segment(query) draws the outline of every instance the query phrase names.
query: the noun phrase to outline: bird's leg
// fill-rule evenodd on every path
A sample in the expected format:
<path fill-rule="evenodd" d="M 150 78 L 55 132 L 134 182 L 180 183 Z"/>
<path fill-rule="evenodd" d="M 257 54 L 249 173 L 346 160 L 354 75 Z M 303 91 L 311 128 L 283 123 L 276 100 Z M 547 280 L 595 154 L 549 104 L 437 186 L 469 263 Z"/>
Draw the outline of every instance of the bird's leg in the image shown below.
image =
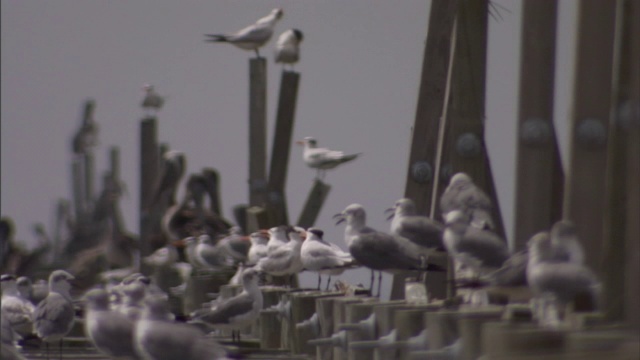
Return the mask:
<path fill-rule="evenodd" d="M 371 270 L 371 279 L 369 291 L 371 296 L 373 296 L 374 277 L 374 272 L 375 271 Z"/>
<path fill-rule="evenodd" d="M 241 339 L 241 332 L 240 330 L 236 330 L 237 338 L 237 343 L 240 343 Z"/>
<path fill-rule="evenodd" d="M 381 294 L 381 285 L 382 275 L 382 271 L 379 271 L 378 274 L 378 288 L 377 297 L 380 298 Z"/>
<path fill-rule="evenodd" d="M 321 276 L 318 272 L 318 279 L 317 290 L 320 291 L 321 285 Z"/>
<path fill-rule="evenodd" d="M 331 275 L 328 276 L 327 285 L 325 291 L 329 291 L 330 287 L 331 277 Z"/>
<path fill-rule="evenodd" d="M 256 54 L 256 57 L 259 58 L 260 58 L 259 50 L 257 48 L 253 50 L 255 51 Z"/>

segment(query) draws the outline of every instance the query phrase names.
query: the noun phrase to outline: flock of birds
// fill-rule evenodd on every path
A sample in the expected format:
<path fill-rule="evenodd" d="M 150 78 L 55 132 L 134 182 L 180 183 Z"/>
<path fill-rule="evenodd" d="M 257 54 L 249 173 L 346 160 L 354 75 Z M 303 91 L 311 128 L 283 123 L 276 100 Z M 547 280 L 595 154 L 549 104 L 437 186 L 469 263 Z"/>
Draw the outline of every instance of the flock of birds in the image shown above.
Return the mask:
<path fill-rule="evenodd" d="M 441 271 L 446 269 L 429 260 L 440 254 L 448 254 L 455 262 L 457 271 L 470 270 L 472 283 L 497 286 L 529 286 L 534 295 L 534 312 L 542 324 L 557 326 L 566 305 L 583 295 L 597 305 L 600 286 L 595 276 L 584 264 L 584 252 L 571 222 L 564 220 L 557 222 L 550 230 L 537 233 L 530 239 L 526 250 L 511 254 L 504 239 L 494 232 L 489 197 L 463 172 L 454 175 L 439 201 L 443 223 L 417 213 L 413 200 L 400 198 L 389 210 L 391 222 L 389 233 L 366 226 L 366 210 L 360 204 L 352 204 L 334 216 L 337 224 L 345 222 L 344 239 L 347 251 L 324 239 L 322 229 L 281 225 L 244 236 L 240 227 L 232 227 L 228 235 L 218 239 L 203 235 L 184 239 L 186 262 L 180 262 L 175 246 L 169 244 L 145 258 L 144 262 L 153 267 L 180 267 L 185 283 L 195 270 L 217 271 L 237 267 L 236 273 L 229 282 L 242 286 L 243 291 L 234 297 L 210 301 L 178 322 L 170 310 L 168 300 L 170 296 L 184 293 L 184 286 L 174 287 L 167 293 L 157 286 L 154 278 L 130 272 L 122 279 L 112 271 L 104 275 L 104 283 L 89 290 L 78 300 L 71 299 L 70 292 L 73 275 L 61 269 L 50 273 L 46 295 L 40 285 L 37 297 L 29 278 L 2 275 L 2 328 L 3 358 L 21 358 L 14 345 L 17 340 L 35 335 L 46 344 L 62 340 L 72 328 L 78 307 L 84 306 L 85 332 L 96 348 L 108 356 L 153 359 L 174 359 L 177 353 L 188 359 L 204 359 L 225 358 L 225 349 L 204 334 L 212 330 L 232 330 L 232 339 L 239 340 L 239 331 L 256 321 L 264 305 L 260 285 L 265 275 L 290 277 L 304 271 L 318 272 L 317 290 L 321 289 L 321 275 L 328 275 L 326 290 L 330 287 L 331 277 L 351 268 L 366 267 L 372 271 L 370 291 L 373 295 L 374 271 L 391 273 Z M 488 300 L 480 297 L 480 306 Z"/>
<path fill-rule="evenodd" d="M 232 330 L 232 339 L 239 339 L 239 330 L 255 322 L 264 306 L 260 285 L 265 275 L 290 278 L 305 270 L 318 273 L 317 290 L 321 289 L 322 275 L 328 276 L 325 289 L 330 289 L 331 277 L 356 267 L 365 267 L 371 270 L 370 294 L 374 294 L 375 272 L 378 272 L 378 298 L 381 290 L 381 273 L 446 271 L 446 267 L 431 260 L 449 255 L 454 261 L 457 274 L 466 270 L 471 277 L 457 279 L 459 284 L 478 286 L 529 286 L 535 296 L 537 313 L 541 321 L 557 326 L 562 310 L 579 295 L 586 295 L 596 305 L 600 285 L 595 276 L 584 264 L 584 254 L 573 224 L 565 220 L 557 222 L 550 230 L 537 233 L 529 240 L 527 249 L 511 254 L 505 240 L 495 232 L 491 199 L 464 173 L 456 173 L 440 198 L 440 214 L 444 222 L 418 214 L 414 202 L 406 197 L 398 200 L 388 211 L 391 224 L 388 233 L 367 226 L 365 207 L 354 203 L 335 215 L 336 224 L 345 222 L 344 240 L 347 250 L 325 239 L 322 229 L 282 225 L 244 235 L 240 227 L 231 227 L 227 235 L 217 239 L 205 234 L 182 237 L 174 233 L 174 239 L 142 260 L 153 269 L 174 268 L 181 275 L 182 284 L 168 288 L 159 285 L 161 278 L 128 271 L 113 271 L 103 274 L 103 282 L 74 300 L 70 293 L 75 276 L 64 270 L 55 270 L 49 275 L 48 284 L 32 284 L 30 279 L 9 274 L 2 275 L 2 359 L 21 359 L 18 343 L 37 335 L 47 345 L 60 341 L 71 331 L 78 312 L 84 312 L 84 328 L 88 337 L 98 350 L 108 356 L 148 359 L 214 359 L 227 357 L 225 349 L 205 334 L 210 330 Z M 211 300 L 179 322 L 169 306 L 169 297 L 184 295 L 188 278 L 200 271 L 219 271 L 237 269 L 230 283 L 242 286 L 243 291 L 234 297 Z M 283 15 L 282 9 L 274 9 L 270 14 L 236 33 L 223 35 L 206 34 L 208 42 L 226 42 L 259 55 L 259 49 L 271 38 L 275 24 Z M 304 146 L 303 159 L 310 168 L 316 169 L 318 178 L 323 178 L 326 171 L 357 158 L 359 154 L 350 154 L 318 147 L 316 139 L 308 137 L 298 143 Z M 164 155 L 165 173 L 152 204 L 175 196 L 176 185 L 185 171 L 184 153 L 170 151 Z M 299 60 L 299 45 L 303 38 L 301 30 L 289 29 L 278 38 L 275 61 L 292 65 Z M 164 98 L 156 93 L 153 86 L 145 85 L 144 109 L 157 111 L 163 106 Z M 181 261 L 176 246 L 178 242 L 183 246 L 185 261 Z M 486 294 L 475 298 L 481 305 L 488 302 Z M 169 220 L 162 221 L 166 232 L 171 233 Z"/>

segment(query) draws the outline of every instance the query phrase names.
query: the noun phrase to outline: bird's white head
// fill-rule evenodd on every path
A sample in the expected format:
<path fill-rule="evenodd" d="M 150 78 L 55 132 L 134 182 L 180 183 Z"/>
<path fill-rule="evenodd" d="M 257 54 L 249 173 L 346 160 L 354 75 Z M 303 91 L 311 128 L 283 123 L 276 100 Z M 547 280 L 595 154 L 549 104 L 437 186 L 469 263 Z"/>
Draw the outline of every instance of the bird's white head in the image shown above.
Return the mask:
<path fill-rule="evenodd" d="M 9 289 L 15 289 L 16 287 L 16 278 L 14 275 L 10 274 L 3 274 L 0 278 L 1 290 L 2 288 L 3 293 Z"/>
<path fill-rule="evenodd" d="M 144 85 L 143 83 L 142 90 L 144 90 L 146 92 L 150 92 L 154 90 L 154 86 L 150 84 L 146 83 Z"/>
<path fill-rule="evenodd" d="M 317 147 L 317 141 L 315 138 L 311 137 L 305 137 L 303 140 L 297 141 L 296 140 L 296 144 L 300 145 L 304 145 L 304 146 L 309 148 L 313 148 Z"/>
<path fill-rule="evenodd" d="M 299 43 L 303 41 L 304 39 L 304 35 L 301 30 L 294 28 L 290 30 L 293 34 L 298 42 Z"/>
<path fill-rule="evenodd" d="M 76 278 L 69 273 L 63 270 L 55 270 L 50 274 L 49 279 L 49 288 L 51 292 L 67 293 L 71 289 L 71 285 L 70 281 L 74 280 Z"/>
<path fill-rule="evenodd" d="M 337 219 L 336 225 L 346 220 L 348 224 L 355 223 L 360 223 L 364 224 L 366 221 L 366 213 L 362 205 L 355 203 L 346 207 L 341 213 L 334 215 L 334 219 Z"/>
<path fill-rule="evenodd" d="M 278 19 L 282 18 L 283 14 L 284 14 L 283 9 L 279 8 L 276 8 L 271 11 L 271 15 L 276 19 Z"/>
<path fill-rule="evenodd" d="M 454 174 L 451 178 L 449 182 L 449 185 L 458 184 L 463 184 L 472 183 L 472 180 L 470 176 L 465 173 L 461 172 Z"/>
<path fill-rule="evenodd" d="M 527 245 L 529 252 L 530 260 L 532 259 L 537 261 L 539 260 L 543 260 L 552 256 L 553 249 L 550 236 L 548 232 L 544 231 L 537 233 L 531 237 L 527 243 Z"/>
<path fill-rule="evenodd" d="M 557 237 L 572 236 L 576 236 L 576 228 L 573 222 L 566 220 L 562 220 L 555 223 L 552 227 L 550 232 L 552 239 L 557 239 Z"/>
<path fill-rule="evenodd" d="M 468 224 L 468 218 L 462 211 L 458 210 L 455 210 L 450 212 L 445 215 L 445 223 L 447 226 L 456 225 L 464 225 Z"/>
<path fill-rule="evenodd" d="M 293 228 L 292 226 L 288 232 L 289 239 L 293 241 L 303 241 L 306 237 L 307 236 L 306 231 L 304 228 L 298 226 L 294 226 Z"/>
<path fill-rule="evenodd" d="M 261 230 L 250 234 L 250 239 L 253 245 L 254 244 L 266 244 L 268 240 L 269 236 L 269 235 L 268 231 Z"/>
<path fill-rule="evenodd" d="M 105 310 L 109 309 L 109 299 L 110 297 L 108 292 L 103 289 L 97 288 L 96 289 L 92 289 L 87 292 L 83 297 L 86 302 L 86 308 L 93 310 Z"/>
<path fill-rule="evenodd" d="M 324 232 L 321 230 L 317 228 L 312 228 L 314 227 L 307 229 L 307 235 L 306 240 L 322 240 Z"/>

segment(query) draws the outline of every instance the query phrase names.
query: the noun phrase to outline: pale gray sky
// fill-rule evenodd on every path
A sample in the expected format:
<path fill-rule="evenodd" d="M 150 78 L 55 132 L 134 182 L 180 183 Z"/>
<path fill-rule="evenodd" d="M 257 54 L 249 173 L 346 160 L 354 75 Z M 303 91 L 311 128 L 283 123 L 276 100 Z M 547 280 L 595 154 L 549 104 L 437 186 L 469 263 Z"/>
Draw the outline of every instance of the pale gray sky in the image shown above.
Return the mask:
<path fill-rule="evenodd" d="M 307 136 L 316 136 L 321 146 L 364 154 L 358 160 L 328 173 L 326 180 L 333 187 L 317 222 L 328 240 L 342 244 L 343 226 L 335 227 L 330 217 L 354 201 L 365 205 L 372 227 L 389 230 L 382 211 L 403 194 L 430 3 L 426 0 L 387 1 L 383 0 L 319 1 L 306 0 L 262 1 L 196 1 L 121 0 L 103 1 L 69 0 L 46 1 L 2 0 L 1 85 L 1 215 L 12 216 L 17 226 L 17 237 L 31 242 L 30 224 L 41 221 L 51 229 L 56 198 L 71 198 L 70 171 L 70 139 L 80 122 L 80 106 L 87 97 L 96 99 L 101 142 L 96 152 L 98 176 L 108 167 L 108 146 L 117 145 L 121 150 L 123 180 L 128 184 L 129 196 L 120 202 L 129 229 L 138 232 L 138 149 L 141 85 L 148 81 L 169 98 L 159 117 L 159 140 L 188 155 L 188 171 L 198 171 L 205 166 L 213 166 L 222 173 L 222 203 L 227 216 L 234 205 L 247 202 L 248 60 L 253 54 L 225 44 L 205 44 L 203 34 L 238 30 L 278 7 L 284 8 L 284 16 L 276 28 L 276 36 L 292 26 L 304 31 L 301 62 L 295 67 L 301 74 L 294 140 Z M 512 234 L 516 119 L 519 66 L 521 1 L 495 1 L 506 8 L 499 21 L 490 18 L 487 78 L 486 136 L 508 233 Z M 560 2 L 557 63 L 556 122 L 565 155 L 567 113 L 573 70 L 576 0 Z M 292 150 L 287 188 L 291 219 L 296 220 L 316 173 L 303 164 L 299 147 Z M 274 39 L 261 50 L 268 58 L 268 130 L 272 137 L 281 69 L 272 62 Z M 369 284 L 366 270 L 352 271 L 347 279 Z"/>

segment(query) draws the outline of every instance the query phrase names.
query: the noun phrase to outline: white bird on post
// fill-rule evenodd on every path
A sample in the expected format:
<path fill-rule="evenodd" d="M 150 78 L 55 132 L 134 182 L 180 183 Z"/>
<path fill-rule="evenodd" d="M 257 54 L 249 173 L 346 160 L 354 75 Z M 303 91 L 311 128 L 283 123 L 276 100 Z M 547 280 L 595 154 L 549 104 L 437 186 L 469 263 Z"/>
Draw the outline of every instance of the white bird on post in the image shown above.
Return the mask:
<path fill-rule="evenodd" d="M 155 86 L 148 84 L 144 84 L 142 89 L 144 90 L 145 96 L 141 102 L 141 106 L 144 110 L 154 114 L 161 109 L 164 104 L 165 98 L 161 96 L 155 91 Z"/>
<path fill-rule="evenodd" d="M 303 33 L 298 29 L 292 28 L 294 29 L 289 29 L 283 32 L 279 37 L 276 44 L 275 55 L 275 63 L 289 64 L 292 66 L 300 60 L 300 43 L 303 41 L 304 37 Z"/>
<path fill-rule="evenodd" d="M 244 28 L 232 34 L 204 34 L 208 37 L 207 42 L 225 42 L 230 43 L 239 48 L 246 50 L 253 50 L 258 58 L 260 57 L 259 48 L 266 44 L 271 38 L 276 23 L 283 15 L 283 9 L 277 8 L 271 11 L 268 15 L 260 19 L 255 23 Z"/>
<path fill-rule="evenodd" d="M 359 153 L 353 154 L 348 154 L 348 155 L 341 151 L 336 151 L 317 147 L 317 140 L 312 137 L 306 137 L 301 141 L 297 141 L 296 144 L 304 146 L 303 154 L 303 158 L 308 167 L 317 169 L 317 178 L 320 179 L 324 178 L 325 172 L 326 170 L 335 168 L 339 165 L 355 159 L 360 155 Z"/>

